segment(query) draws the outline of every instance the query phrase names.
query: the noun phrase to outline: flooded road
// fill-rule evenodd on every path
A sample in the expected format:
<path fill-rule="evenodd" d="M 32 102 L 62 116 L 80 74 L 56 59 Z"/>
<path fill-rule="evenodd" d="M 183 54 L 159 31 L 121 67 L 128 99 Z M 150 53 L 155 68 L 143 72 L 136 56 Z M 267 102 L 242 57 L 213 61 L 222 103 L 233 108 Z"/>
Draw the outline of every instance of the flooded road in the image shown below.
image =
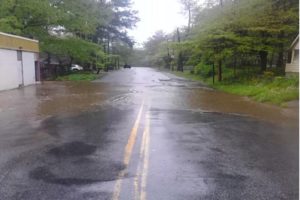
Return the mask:
<path fill-rule="evenodd" d="M 137 199 L 145 200 L 226 199 L 230 200 L 235 199 L 298 199 L 298 142 L 298 104 L 291 104 L 285 108 L 264 104 L 256 103 L 245 98 L 216 91 L 194 82 L 148 68 L 132 68 L 112 72 L 100 79 L 93 82 L 47 82 L 40 85 L 27 87 L 22 89 L 0 92 L 0 199 L 50 200 L 59 199 L 93 199 L 122 199 L 126 200 Z"/>

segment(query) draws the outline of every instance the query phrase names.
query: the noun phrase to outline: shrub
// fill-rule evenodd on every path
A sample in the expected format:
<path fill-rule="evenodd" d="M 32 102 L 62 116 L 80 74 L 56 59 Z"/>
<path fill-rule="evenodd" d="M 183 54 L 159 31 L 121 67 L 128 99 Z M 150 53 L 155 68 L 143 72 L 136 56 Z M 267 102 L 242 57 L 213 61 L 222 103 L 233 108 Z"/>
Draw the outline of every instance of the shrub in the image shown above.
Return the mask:
<path fill-rule="evenodd" d="M 268 79 L 273 79 L 274 75 L 275 75 L 274 72 L 270 71 L 265 71 L 263 74 L 263 78 Z"/>
<path fill-rule="evenodd" d="M 194 73 L 199 75 L 204 78 L 206 78 L 211 77 L 213 72 L 212 71 L 212 67 L 203 63 L 199 63 L 199 64 L 195 66 L 193 72 L 194 70 Z"/>
<path fill-rule="evenodd" d="M 91 73 L 85 72 L 76 72 L 78 73 L 73 73 L 65 76 L 61 76 L 57 77 L 56 81 L 91 81 L 97 79 L 97 75 Z"/>

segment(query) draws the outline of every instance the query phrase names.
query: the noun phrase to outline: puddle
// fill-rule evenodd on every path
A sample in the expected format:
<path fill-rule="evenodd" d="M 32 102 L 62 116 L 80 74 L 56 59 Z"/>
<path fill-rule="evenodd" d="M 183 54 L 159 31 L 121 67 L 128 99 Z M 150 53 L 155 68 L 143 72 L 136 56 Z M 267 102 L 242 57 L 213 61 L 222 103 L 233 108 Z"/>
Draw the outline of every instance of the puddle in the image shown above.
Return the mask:
<path fill-rule="evenodd" d="M 260 119 L 279 124 L 293 126 L 298 126 L 298 106 L 292 106 L 285 108 L 269 104 L 255 102 L 245 97 L 238 96 L 216 91 L 212 91 L 200 89 L 193 89 L 193 90 L 182 92 L 186 94 L 182 96 L 185 102 L 194 109 L 200 108 L 204 110 L 211 111 L 226 113 L 238 114 L 251 116 Z"/>
<path fill-rule="evenodd" d="M 92 110 L 96 107 L 114 104 L 114 106 L 139 104 L 139 100 L 147 96 L 152 99 L 152 106 L 160 108 L 163 108 L 172 106 L 176 108 L 206 111 L 210 112 L 231 113 L 255 117 L 255 118 L 285 125 L 297 127 L 299 119 L 298 114 L 298 103 L 288 104 L 286 108 L 254 102 L 247 98 L 216 91 L 209 88 L 201 84 L 183 79 L 175 78 L 171 75 L 168 77 L 151 69 L 140 69 L 132 71 L 137 74 L 130 73 L 125 76 L 122 71 L 117 71 L 106 76 L 103 80 L 96 82 L 47 82 L 40 85 L 27 87 L 22 89 L 0 92 L 0 119 L 4 118 L 3 124 L 20 119 L 20 120 L 29 119 L 37 120 L 52 116 L 64 114 L 74 114 L 86 111 Z M 153 80 L 156 80 L 157 84 L 153 84 Z M 136 84 L 137 82 L 142 84 Z"/>
<path fill-rule="evenodd" d="M 46 82 L 40 85 L 31 86 L 20 89 L 5 91 L 0 93 L 0 109 L 3 114 L 10 112 L 14 120 L 28 118 L 45 118 L 49 116 L 67 113 L 78 113 L 89 109 L 95 105 L 101 105 L 107 98 L 106 94 L 110 87 L 104 84 L 67 82 Z"/>

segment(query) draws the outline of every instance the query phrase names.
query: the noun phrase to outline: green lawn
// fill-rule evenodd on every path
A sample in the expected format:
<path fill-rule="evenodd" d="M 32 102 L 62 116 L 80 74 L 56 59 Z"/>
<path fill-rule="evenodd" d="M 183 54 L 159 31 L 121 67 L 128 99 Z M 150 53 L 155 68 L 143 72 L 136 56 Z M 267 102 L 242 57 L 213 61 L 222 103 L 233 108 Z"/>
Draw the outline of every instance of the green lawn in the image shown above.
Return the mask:
<path fill-rule="evenodd" d="M 189 72 L 174 72 L 174 74 L 191 80 L 198 81 L 202 82 L 215 89 L 233 94 L 250 97 L 250 98 L 259 102 L 267 102 L 278 105 L 284 106 L 284 103 L 290 101 L 299 99 L 299 76 L 283 77 L 274 77 L 268 80 L 261 78 L 260 80 L 259 78 L 246 81 L 234 82 L 229 83 L 225 81 L 223 82 L 217 82 L 213 84 L 211 79 L 205 79 L 201 78 L 201 76 L 193 74 Z"/>
<path fill-rule="evenodd" d="M 98 75 L 91 73 L 77 72 L 79 73 L 73 73 L 68 75 L 62 76 L 60 76 L 55 80 L 60 81 L 92 81 L 98 78 Z"/>

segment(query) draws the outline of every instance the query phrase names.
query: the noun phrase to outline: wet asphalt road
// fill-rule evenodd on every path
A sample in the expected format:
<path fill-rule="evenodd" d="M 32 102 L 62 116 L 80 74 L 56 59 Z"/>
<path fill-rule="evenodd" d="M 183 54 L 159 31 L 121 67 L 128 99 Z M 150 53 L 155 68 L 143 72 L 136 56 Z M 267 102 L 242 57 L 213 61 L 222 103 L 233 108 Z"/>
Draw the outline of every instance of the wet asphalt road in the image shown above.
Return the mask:
<path fill-rule="evenodd" d="M 17 90 L 0 92 L 0 200 L 54 200 L 58 199 L 71 200 L 87 199 L 92 200 L 116 199 L 135 200 L 199 200 L 203 199 L 214 200 L 233 200 L 298 199 L 298 140 L 298 107 L 294 105 L 284 109 L 268 105 L 258 104 L 244 98 L 217 92 L 199 84 L 147 68 L 135 68 L 115 71 L 92 83 L 46 83 Z"/>

